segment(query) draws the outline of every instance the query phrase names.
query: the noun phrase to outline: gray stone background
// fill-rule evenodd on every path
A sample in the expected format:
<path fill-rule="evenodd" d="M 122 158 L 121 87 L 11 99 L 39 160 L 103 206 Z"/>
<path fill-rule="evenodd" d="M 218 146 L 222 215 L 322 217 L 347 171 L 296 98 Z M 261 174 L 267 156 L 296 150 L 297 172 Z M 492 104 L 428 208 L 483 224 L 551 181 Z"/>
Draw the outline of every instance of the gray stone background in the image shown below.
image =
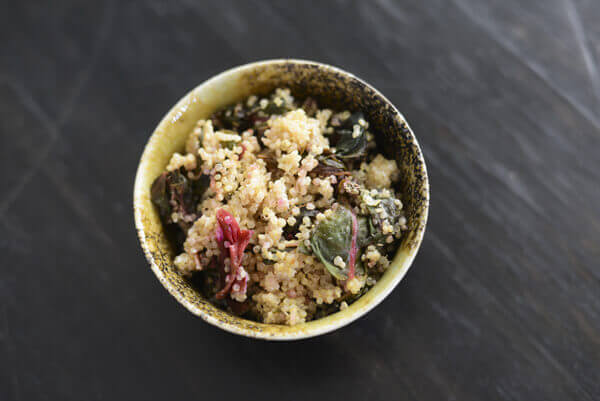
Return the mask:
<path fill-rule="evenodd" d="M 305 1 L 222 1 L 162 1 L 3 1 L 0 10 L 0 400 L 255 400 L 600 400 L 600 4 L 597 0 Z M 162 115 L 189 89 L 226 68 L 252 61 L 280 57 L 304 58 L 337 65 L 367 80 L 393 101 L 409 120 L 422 146 L 428 165 L 432 187 L 429 225 L 421 251 L 406 278 L 382 304 L 364 318 L 332 334 L 296 343 L 259 342 L 226 334 L 189 314 L 167 294 L 148 268 L 135 235 L 131 204 L 134 173 L 145 142 Z"/>

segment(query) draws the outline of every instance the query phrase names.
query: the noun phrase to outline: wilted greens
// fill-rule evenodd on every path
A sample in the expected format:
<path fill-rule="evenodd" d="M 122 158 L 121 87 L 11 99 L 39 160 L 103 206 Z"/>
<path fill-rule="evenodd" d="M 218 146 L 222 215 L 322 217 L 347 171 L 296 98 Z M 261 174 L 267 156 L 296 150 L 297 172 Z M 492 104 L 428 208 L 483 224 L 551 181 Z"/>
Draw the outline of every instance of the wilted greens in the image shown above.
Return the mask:
<path fill-rule="evenodd" d="M 352 195 L 343 199 L 349 202 L 346 206 L 340 206 L 330 215 L 316 224 L 310 242 L 312 253 L 319 258 L 329 272 L 338 280 L 344 281 L 352 278 L 356 275 L 361 276 L 371 272 L 364 269 L 361 257 L 367 247 L 372 246 L 384 253 L 384 249 L 390 244 L 399 233 L 402 225 L 401 202 L 397 199 L 387 190 L 369 190 L 361 188 L 358 196 Z M 353 212 L 353 206 L 349 203 L 355 203 L 358 213 Z"/>
<path fill-rule="evenodd" d="M 352 114 L 349 118 L 341 122 L 340 126 L 334 129 L 333 139 L 336 150 L 336 156 L 343 159 L 347 159 L 360 157 L 366 155 L 367 147 L 367 140 L 365 128 L 366 124 L 363 113 L 358 112 Z"/>
<path fill-rule="evenodd" d="M 360 196 L 362 201 L 361 206 L 363 211 L 368 218 L 368 224 L 370 236 L 370 242 L 375 243 L 382 242 L 390 232 L 399 232 L 400 219 L 402 218 L 402 205 L 400 201 L 392 196 L 381 191 L 371 190 L 362 190 Z"/>
<path fill-rule="evenodd" d="M 296 221 L 294 225 L 286 225 L 284 229 L 283 234 L 286 239 L 290 240 L 294 239 L 304 217 L 314 218 L 319 212 L 318 210 L 314 209 L 310 210 L 305 207 L 302 207 L 298 216 L 294 217 Z"/>
<path fill-rule="evenodd" d="M 202 196 L 208 187 L 210 182 L 209 176 L 201 175 L 196 179 L 190 179 L 183 171 L 177 170 L 170 172 L 166 172 L 160 175 L 153 183 L 151 189 L 151 200 L 156 205 L 163 224 L 170 224 L 175 223 L 172 218 L 173 213 L 177 214 L 182 218 L 176 222 L 186 231 L 190 222 L 196 219 L 196 207 Z"/>
<path fill-rule="evenodd" d="M 294 105 L 286 102 L 284 98 L 272 94 L 269 98 L 265 98 L 263 103 L 256 101 L 252 103 L 246 102 L 241 102 L 217 112 L 212 115 L 211 120 L 215 129 L 222 130 L 233 130 L 239 133 L 248 129 L 255 129 L 258 134 L 262 134 L 267 127 L 266 123 L 271 115 L 280 115 L 285 113 L 294 109 Z"/>
<path fill-rule="evenodd" d="M 354 233 L 353 224 L 353 219 L 356 219 L 352 211 L 345 207 L 338 207 L 333 214 L 318 223 L 313 233 L 310 241 L 312 251 L 321 261 L 332 275 L 339 280 L 346 280 L 352 275 L 355 266 L 351 258 L 352 252 L 356 256 L 357 249 L 356 240 L 357 242 L 358 229 Z M 344 266 L 335 263 L 336 256 L 342 259 Z"/>
<path fill-rule="evenodd" d="M 351 174 L 347 169 L 346 165 L 334 155 L 330 154 L 331 155 L 322 155 L 317 158 L 318 164 L 311 172 L 312 176 L 326 177 L 331 175 L 340 176 L 349 175 Z"/>

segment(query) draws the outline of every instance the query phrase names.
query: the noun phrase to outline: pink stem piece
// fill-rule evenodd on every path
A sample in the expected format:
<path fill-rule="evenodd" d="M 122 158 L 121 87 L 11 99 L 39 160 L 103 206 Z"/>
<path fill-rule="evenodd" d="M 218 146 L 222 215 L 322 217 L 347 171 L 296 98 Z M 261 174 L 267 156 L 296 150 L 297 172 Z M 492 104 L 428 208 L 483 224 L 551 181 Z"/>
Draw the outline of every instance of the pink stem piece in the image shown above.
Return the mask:
<path fill-rule="evenodd" d="M 240 288 L 237 292 L 243 292 L 247 287 L 247 272 L 239 281 L 237 278 L 241 268 L 243 273 L 246 273 L 240 265 L 243 257 L 244 251 L 250 240 L 253 233 L 253 230 L 241 230 L 235 218 L 229 213 L 223 209 L 217 210 L 217 226 L 215 230 L 215 237 L 219 246 L 221 267 L 224 269 L 225 252 L 228 251 L 230 260 L 230 272 L 225 275 L 225 280 L 223 288 L 216 294 L 216 298 L 221 299 L 231 292 L 232 285 L 237 281 Z"/>

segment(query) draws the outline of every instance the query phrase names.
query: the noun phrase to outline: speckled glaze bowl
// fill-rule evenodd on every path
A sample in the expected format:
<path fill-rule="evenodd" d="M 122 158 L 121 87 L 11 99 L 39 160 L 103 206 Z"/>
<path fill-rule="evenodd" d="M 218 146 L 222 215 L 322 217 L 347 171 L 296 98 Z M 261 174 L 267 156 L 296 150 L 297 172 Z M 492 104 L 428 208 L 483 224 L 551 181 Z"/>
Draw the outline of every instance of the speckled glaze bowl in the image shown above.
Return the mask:
<path fill-rule="evenodd" d="M 371 86 L 351 74 L 334 67 L 309 61 L 283 59 L 257 62 L 230 69 L 206 81 L 184 96 L 164 117 L 151 136 L 144 150 L 137 172 L 134 189 L 134 208 L 135 222 L 142 248 L 153 271 L 165 288 L 188 310 L 208 322 L 229 332 L 255 338 L 273 340 L 291 340 L 307 338 L 333 331 L 359 318 L 377 305 L 396 287 L 408 270 L 418 250 L 423 237 L 428 214 L 429 186 L 425 163 L 421 150 L 415 137 L 404 118 L 386 98 Z M 317 99 L 320 106 L 343 110 L 361 110 L 365 113 L 380 150 L 386 157 L 395 159 L 401 171 L 401 182 L 398 188 L 405 208 L 408 228 L 388 270 L 372 289 L 346 309 L 323 318 L 294 326 L 264 324 L 233 316 L 211 305 L 179 275 L 173 264 L 174 255 L 164 233 L 158 214 L 150 200 L 150 188 L 153 181 L 165 168 L 172 154 L 183 150 L 186 137 L 198 120 L 209 116 L 212 112 L 254 94 L 266 94 L 278 87 L 289 87 L 295 97 L 311 96 Z"/>

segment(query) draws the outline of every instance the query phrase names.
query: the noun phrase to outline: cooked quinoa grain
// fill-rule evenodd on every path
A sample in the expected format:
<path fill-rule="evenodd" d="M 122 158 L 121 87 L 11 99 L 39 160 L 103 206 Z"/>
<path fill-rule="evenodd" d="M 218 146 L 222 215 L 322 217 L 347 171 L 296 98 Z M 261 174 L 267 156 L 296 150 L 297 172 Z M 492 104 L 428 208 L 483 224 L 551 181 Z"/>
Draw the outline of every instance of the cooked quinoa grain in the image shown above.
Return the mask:
<path fill-rule="evenodd" d="M 287 89 L 278 89 L 266 97 L 252 96 L 197 123 L 187 139 L 184 154 L 174 153 L 164 173 L 152 185 L 152 198 L 164 224 L 180 235 L 174 241 L 183 251 L 173 260 L 177 269 L 192 280 L 200 291 L 216 305 L 233 313 L 267 323 L 294 325 L 344 309 L 375 284 L 390 262 L 387 257 L 406 228 L 401 202 L 392 188 L 400 177 L 396 162 L 376 153 L 368 122 L 361 113 L 320 109 L 312 98 L 298 103 Z"/>

